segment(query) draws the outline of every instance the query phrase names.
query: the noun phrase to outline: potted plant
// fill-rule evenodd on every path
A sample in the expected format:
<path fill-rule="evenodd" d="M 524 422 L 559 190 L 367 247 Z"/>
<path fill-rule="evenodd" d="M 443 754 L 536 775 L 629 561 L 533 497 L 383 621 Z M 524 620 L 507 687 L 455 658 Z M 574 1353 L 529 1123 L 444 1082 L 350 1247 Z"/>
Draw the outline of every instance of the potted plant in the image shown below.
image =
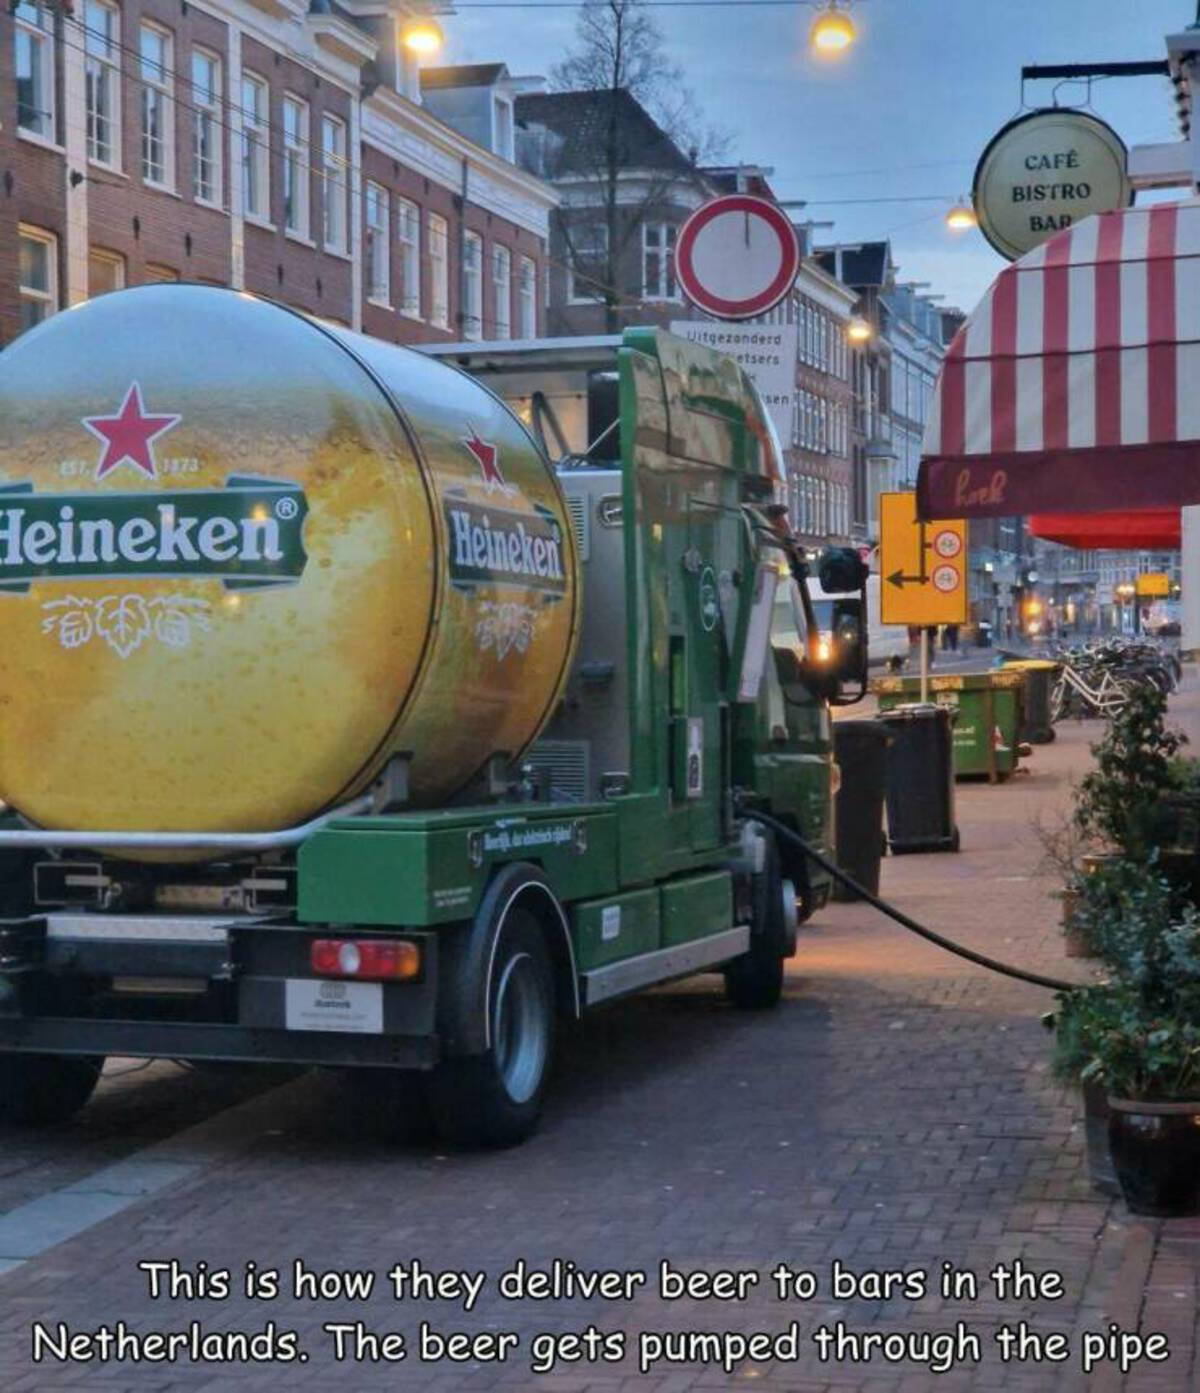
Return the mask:
<path fill-rule="evenodd" d="M 1170 829 L 1163 824 L 1167 798 L 1178 791 L 1179 770 L 1178 751 L 1187 739 L 1180 733 L 1166 728 L 1166 697 L 1156 686 L 1134 686 L 1121 710 L 1112 719 L 1103 737 L 1092 749 L 1097 765 L 1082 780 L 1076 795 L 1074 821 L 1081 835 L 1095 844 L 1097 850 L 1141 863 L 1169 840 Z"/>
<path fill-rule="evenodd" d="M 1176 1215 L 1200 1213 L 1200 912 L 1190 905 L 1176 911 L 1173 891 L 1152 860 L 1144 867 L 1107 868 L 1101 875 L 1106 884 L 1088 892 L 1091 940 L 1110 970 L 1107 980 L 1062 994 L 1054 1018 L 1057 1071 L 1083 1084 L 1103 1087 L 1109 1106 L 1108 1136 L 1113 1167 L 1130 1209 L 1139 1214 Z"/>
<path fill-rule="evenodd" d="M 1091 957 L 1092 952 L 1076 920 L 1076 911 L 1080 898 L 1082 877 L 1097 858 L 1094 853 L 1095 839 L 1081 831 L 1072 812 L 1053 821 L 1037 818 L 1034 825 L 1044 853 L 1037 869 L 1039 874 L 1053 876 L 1061 881 L 1062 888 L 1052 892 L 1060 902 L 1060 921 L 1064 937 L 1064 951 L 1068 957 Z"/>

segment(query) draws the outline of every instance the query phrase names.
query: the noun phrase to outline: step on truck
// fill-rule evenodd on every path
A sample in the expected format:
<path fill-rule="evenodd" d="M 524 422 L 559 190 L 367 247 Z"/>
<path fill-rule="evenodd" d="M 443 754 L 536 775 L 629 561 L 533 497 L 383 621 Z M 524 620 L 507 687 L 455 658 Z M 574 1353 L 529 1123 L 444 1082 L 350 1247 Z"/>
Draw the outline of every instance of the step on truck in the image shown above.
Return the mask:
<path fill-rule="evenodd" d="M 573 1018 L 635 990 L 700 972 L 723 973 L 729 1000 L 746 1009 L 774 1005 L 799 922 L 825 902 L 828 880 L 747 816 L 761 808 L 828 848 L 832 780 L 830 706 L 863 686 L 865 615 L 845 600 L 835 650 L 816 642 L 805 559 L 780 506 L 781 453 L 757 394 L 733 361 L 649 329 L 622 338 L 463 346 L 426 355 L 355 334 L 248 295 L 201 286 L 160 285 L 115 292 L 47 320 L 0 354 L 0 915 L 0 1117 L 21 1122 L 61 1120 L 86 1103 L 107 1055 L 322 1066 L 343 1070 L 384 1109 L 428 1114 L 448 1141 L 500 1145 L 522 1140 L 536 1124 L 560 1029 Z M 827 590 L 861 590 L 863 567 L 854 552 L 828 551 L 821 563 Z"/>

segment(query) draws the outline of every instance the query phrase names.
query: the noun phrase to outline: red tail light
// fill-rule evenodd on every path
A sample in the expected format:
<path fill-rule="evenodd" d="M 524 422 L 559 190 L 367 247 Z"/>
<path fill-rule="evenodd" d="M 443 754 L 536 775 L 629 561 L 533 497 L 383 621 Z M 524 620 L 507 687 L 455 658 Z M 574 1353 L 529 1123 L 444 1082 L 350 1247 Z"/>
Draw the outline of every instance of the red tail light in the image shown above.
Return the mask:
<path fill-rule="evenodd" d="M 420 950 L 414 942 L 401 940 L 366 939 L 320 939 L 312 942 L 310 960 L 313 972 L 321 976 L 371 980 L 409 980 L 419 975 L 421 963 Z"/>

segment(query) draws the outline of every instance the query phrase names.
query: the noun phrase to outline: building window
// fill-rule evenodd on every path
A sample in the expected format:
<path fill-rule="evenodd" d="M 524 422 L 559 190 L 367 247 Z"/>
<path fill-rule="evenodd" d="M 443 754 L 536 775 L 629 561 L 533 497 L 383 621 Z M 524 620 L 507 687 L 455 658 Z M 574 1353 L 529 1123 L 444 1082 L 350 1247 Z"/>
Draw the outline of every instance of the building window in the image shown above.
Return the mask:
<path fill-rule="evenodd" d="M 222 126 L 221 109 L 220 60 L 198 48 L 192 55 L 193 161 L 193 195 L 197 201 L 210 204 L 220 204 L 222 198 L 221 143 Z"/>
<path fill-rule="evenodd" d="M 309 112 L 306 104 L 292 96 L 285 96 L 282 103 L 284 144 L 283 174 L 284 180 L 284 216 L 286 229 L 302 238 L 308 238 L 310 229 L 309 206 Z"/>
<path fill-rule="evenodd" d="M 449 324 L 449 278 L 448 225 L 446 219 L 431 213 L 428 225 L 428 250 L 430 266 L 430 323 L 437 327 L 447 328 Z"/>
<path fill-rule="evenodd" d="M 367 182 L 365 203 L 365 255 L 366 291 L 368 300 L 381 305 L 388 305 L 390 300 L 390 261 L 389 198 L 388 191 L 374 182 Z"/>
<path fill-rule="evenodd" d="M 674 253 L 676 234 L 676 227 L 666 224 L 644 224 L 643 229 L 643 300 L 674 300 L 678 298 L 675 280 Z"/>
<path fill-rule="evenodd" d="M 493 245 L 492 272 L 495 311 L 494 318 L 496 339 L 507 339 L 512 337 L 511 301 L 512 297 L 511 272 L 511 253 L 508 248 L 500 245 Z"/>
<path fill-rule="evenodd" d="M 397 206 L 397 238 L 399 250 L 401 280 L 399 306 L 402 313 L 411 317 L 420 317 L 421 309 L 420 280 L 420 217 L 417 205 L 406 199 L 399 199 Z"/>
<path fill-rule="evenodd" d="M 604 284 L 607 276 L 608 250 L 608 229 L 606 224 L 584 224 L 574 228 L 571 233 L 570 266 L 568 277 L 568 300 L 573 303 L 589 303 L 604 299 Z"/>
<path fill-rule="evenodd" d="M 493 98 L 493 122 L 494 152 L 506 160 L 512 161 L 514 157 L 514 137 L 513 108 L 511 102 L 498 98 Z"/>
<path fill-rule="evenodd" d="M 19 0 L 15 10 L 15 69 L 17 96 L 17 124 L 20 129 L 48 140 L 55 139 L 55 93 L 54 18 L 48 6 L 35 0 Z"/>
<path fill-rule="evenodd" d="M 174 184 L 173 133 L 174 122 L 171 102 L 172 62 L 172 39 L 169 33 L 144 22 L 140 29 L 140 71 L 142 107 L 142 177 L 145 182 L 169 188 Z"/>
<path fill-rule="evenodd" d="M 242 179 L 243 211 L 246 216 L 265 221 L 270 221 L 270 182 L 269 89 L 266 81 L 250 73 L 244 73 L 242 80 Z"/>
<path fill-rule="evenodd" d="M 50 316 L 58 308 L 57 239 L 51 233 L 22 225 L 19 229 L 19 277 L 20 323 L 22 330 L 32 327 Z"/>
<path fill-rule="evenodd" d="M 123 288 L 125 284 L 125 261 L 121 255 L 109 251 L 91 248 L 88 257 L 88 296 L 94 297 Z"/>
<path fill-rule="evenodd" d="M 536 289 L 537 277 L 535 261 L 523 256 L 520 263 L 519 294 L 519 321 L 518 330 L 520 338 L 527 339 L 536 338 Z"/>
<path fill-rule="evenodd" d="M 337 118 L 327 115 L 322 118 L 322 199 L 324 226 L 324 244 L 326 249 L 344 253 L 347 249 L 346 181 L 346 161 L 347 141 L 345 124 Z"/>
<path fill-rule="evenodd" d="M 143 283 L 173 283 L 179 281 L 179 273 L 174 269 L 159 265 L 149 264 L 144 268 L 143 277 Z"/>
<path fill-rule="evenodd" d="M 96 0 L 88 0 L 85 13 L 86 113 L 89 160 L 116 167 L 120 162 L 119 80 L 119 15 L 115 8 Z"/>
<path fill-rule="evenodd" d="M 478 339 L 482 337 L 482 239 L 478 233 L 465 232 L 463 238 L 463 287 L 462 332 L 465 339 Z"/>

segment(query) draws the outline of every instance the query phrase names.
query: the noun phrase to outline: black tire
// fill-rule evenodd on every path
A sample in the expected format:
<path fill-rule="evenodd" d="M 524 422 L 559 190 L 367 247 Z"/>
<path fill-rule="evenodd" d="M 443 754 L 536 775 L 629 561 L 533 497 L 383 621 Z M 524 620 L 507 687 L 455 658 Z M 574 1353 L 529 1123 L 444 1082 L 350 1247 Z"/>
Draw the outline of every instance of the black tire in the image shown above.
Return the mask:
<path fill-rule="evenodd" d="M 557 1011 L 552 966 L 542 927 L 533 915 L 518 907 L 510 911 L 500 929 L 493 959 L 488 1005 L 489 1045 L 483 1054 L 445 1061 L 428 1077 L 429 1100 L 436 1131 L 445 1141 L 461 1147 L 501 1148 L 523 1143 L 537 1128 L 554 1056 Z"/>
<path fill-rule="evenodd" d="M 726 996 L 733 1005 L 742 1010 L 766 1010 L 775 1007 L 781 999 L 784 977 L 785 946 L 787 934 L 783 908 L 783 885 L 775 836 L 767 836 L 764 870 L 754 877 L 750 946 L 748 951 L 728 964 L 724 972 Z"/>
<path fill-rule="evenodd" d="M 104 1062 L 104 1056 L 64 1056 L 9 1053 L 0 1055 L 0 1123 L 20 1125 L 43 1125 L 65 1122 L 75 1115 L 89 1100 L 99 1079 Z"/>

